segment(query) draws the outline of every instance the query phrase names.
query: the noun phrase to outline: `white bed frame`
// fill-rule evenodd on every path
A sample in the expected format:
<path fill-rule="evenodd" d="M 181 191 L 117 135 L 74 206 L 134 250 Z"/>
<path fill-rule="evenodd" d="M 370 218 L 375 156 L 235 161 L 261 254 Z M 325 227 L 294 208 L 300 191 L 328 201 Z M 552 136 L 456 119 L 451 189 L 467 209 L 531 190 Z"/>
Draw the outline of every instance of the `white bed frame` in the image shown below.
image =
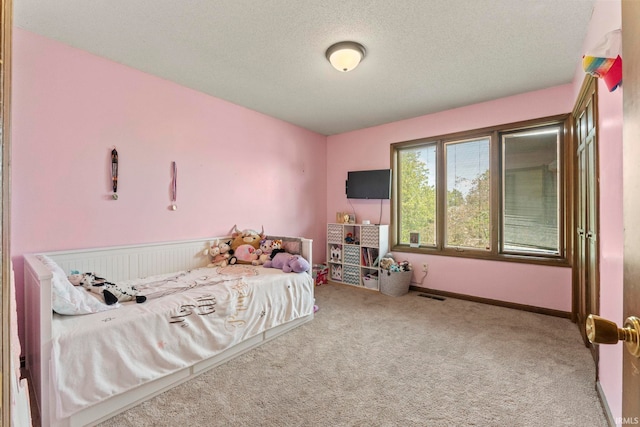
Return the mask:
<path fill-rule="evenodd" d="M 39 410 L 42 426 L 88 426 L 97 424 L 156 395 L 190 379 L 314 318 L 312 314 L 273 328 L 242 342 L 211 358 L 198 362 L 187 368 L 145 384 L 131 391 L 117 395 L 74 414 L 64 420 L 57 420 L 55 414 L 55 390 L 50 381 L 50 371 L 52 340 L 52 316 L 51 273 L 34 254 L 26 254 L 24 264 L 26 363 L 35 392 L 35 402 Z M 209 260 L 202 252 L 217 238 L 204 239 L 148 244 L 53 252 L 43 253 L 55 261 L 65 271 L 75 270 L 90 271 L 114 281 L 142 278 L 151 275 L 175 272 L 206 266 Z M 312 240 L 302 238 L 302 254 L 312 266 Z"/>

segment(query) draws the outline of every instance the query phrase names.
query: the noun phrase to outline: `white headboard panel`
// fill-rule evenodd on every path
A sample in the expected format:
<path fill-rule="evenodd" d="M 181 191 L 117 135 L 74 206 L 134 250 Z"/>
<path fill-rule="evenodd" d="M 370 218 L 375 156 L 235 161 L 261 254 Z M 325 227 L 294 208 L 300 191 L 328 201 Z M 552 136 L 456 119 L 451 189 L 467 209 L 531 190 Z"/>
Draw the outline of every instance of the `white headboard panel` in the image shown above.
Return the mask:
<path fill-rule="evenodd" d="M 100 248 L 53 252 L 45 253 L 50 257 L 67 273 L 74 269 L 82 272 L 92 272 L 111 281 L 127 280 L 207 266 L 209 259 L 203 252 L 217 239 L 222 240 L 229 239 L 229 237 L 214 237 L 214 238 L 158 243 L 154 244 L 134 245 Z M 312 239 L 302 239 L 302 256 L 312 264 Z"/>
<path fill-rule="evenodd" d="M 53 252 L 47 254 L 67 273 L 74 269 L 83 272 L 92 272 L 111 281 L 126 280 L 206 266 L 209 260 L 203 252 L 214 239 L 172 242 L 148 245 L 100 248 L 76 251 Z"/>

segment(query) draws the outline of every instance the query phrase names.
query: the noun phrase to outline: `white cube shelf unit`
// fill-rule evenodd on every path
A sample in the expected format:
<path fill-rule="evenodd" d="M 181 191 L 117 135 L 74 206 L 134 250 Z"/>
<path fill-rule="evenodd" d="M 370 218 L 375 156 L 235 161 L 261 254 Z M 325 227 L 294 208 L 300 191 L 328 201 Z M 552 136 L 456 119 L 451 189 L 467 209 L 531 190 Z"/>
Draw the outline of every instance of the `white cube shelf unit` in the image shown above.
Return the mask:
<path fill-rule="evenodd" d="M 388 244 L 389 234 L 388 225 L 375 225 L 330 223 L 327 227 L 327 245 L 328 279 L 333 282 L 341 283 L 375 290 L 379 290 L 378 279 L 380 275 L 379 261 L 388 251 Z"/>

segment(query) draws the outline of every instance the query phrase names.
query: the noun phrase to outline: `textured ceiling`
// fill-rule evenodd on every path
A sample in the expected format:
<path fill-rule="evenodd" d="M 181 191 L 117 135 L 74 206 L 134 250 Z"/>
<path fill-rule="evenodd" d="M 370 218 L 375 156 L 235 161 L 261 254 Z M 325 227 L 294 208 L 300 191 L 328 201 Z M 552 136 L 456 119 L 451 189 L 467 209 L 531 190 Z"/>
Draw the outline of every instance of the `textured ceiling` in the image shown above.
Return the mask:
<path fill-rule="evenodd" d="M 529 91 L 571 82 L 582 55 L 581 49 L 595 0 L 323 0 L 234 0 L 224 1 L 202 0 L 19 0 L 14 3 L 14 22 L 19 27 L 197 90 L 326 135 L 363 128 Z M 331 67 L 324 55 L 329 45 L 342 40 L 354 40 L 366 46 L 367 55 L 358 68 L 348 73 L 340 73 Z"/>

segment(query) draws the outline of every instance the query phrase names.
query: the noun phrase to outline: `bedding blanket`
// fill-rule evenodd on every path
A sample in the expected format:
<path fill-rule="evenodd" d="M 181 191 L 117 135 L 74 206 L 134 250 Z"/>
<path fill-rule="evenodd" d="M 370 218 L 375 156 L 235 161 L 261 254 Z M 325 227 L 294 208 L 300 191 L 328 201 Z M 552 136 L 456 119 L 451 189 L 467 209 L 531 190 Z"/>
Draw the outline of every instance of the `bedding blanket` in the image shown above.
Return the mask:
<path fill-rule="evenodd" d="M 150 298 L 144 304 L 126 303 L 116 310 L 80 316 L 62 316 L 54 314 L 53 325 L 52 374 L 57 400 L 56 405 L 58 418 L 67 417 L 82 409 L 211 357 L 249 338 L 274 327 L 313 313 L 313 280 L 309 274 L 284 273 L 280 270 L 242 265 L 236 265 L 218 268 L 202 268 L 189 271 L 123 282 L 134 286 Z"/>

